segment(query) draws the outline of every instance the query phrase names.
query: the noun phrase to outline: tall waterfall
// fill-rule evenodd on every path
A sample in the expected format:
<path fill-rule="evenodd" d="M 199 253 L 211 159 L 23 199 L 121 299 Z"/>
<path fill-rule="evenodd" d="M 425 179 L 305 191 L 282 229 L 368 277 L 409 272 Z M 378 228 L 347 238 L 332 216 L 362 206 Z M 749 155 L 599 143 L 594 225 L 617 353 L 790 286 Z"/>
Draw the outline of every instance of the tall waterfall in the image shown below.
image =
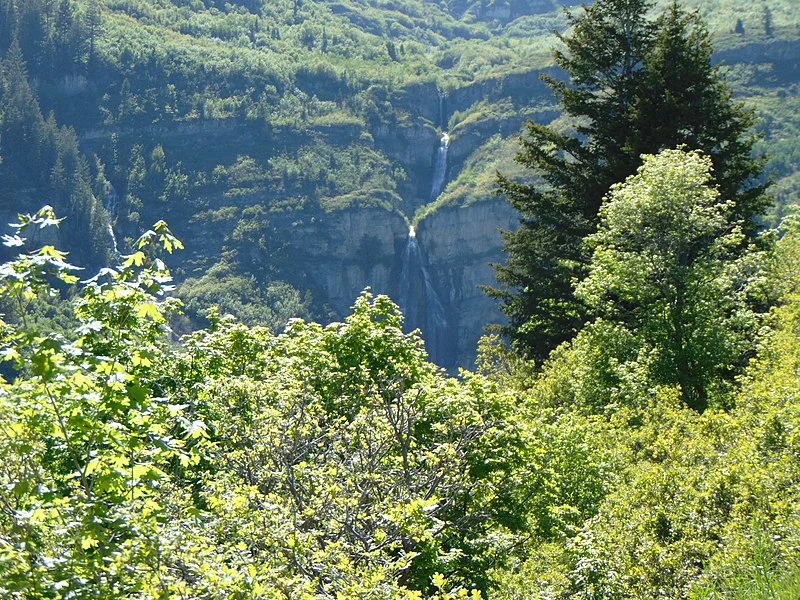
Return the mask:
<path fill-rule="evenodd" d="M 432 361 L 442 366 L 451 367 L 456 361 L 456 349 L 444 304 L 437 291 L 427 267 L 425 256 L 419 244 L 414 226 L 410 226 L 404 250 L 400 260 L 398 294 L 397 299 L 405 318 L 405 331 L 420 330 L 430 357 Z M 443 132 L 440 140 L 433 172 L 430 201 L 434 201 L 442 192 L 446 184 L 447 158 L 450 139 L 447 132 Z M 439 95 L 439 119 L 443 130 L 447 125 L 444 94 Z"/>
<path fill-rule="evenodd" d="M 448 342 L 448 324 L 443 304 L 433 285 L 417 240 L 415 228 L 410 226 L 400 271 L 400 286 L 398 302 L 405 317 L 405 330 L 410 331 L 420 328 L 432 361 L 445 365 L 451 361 L 449 355 L 452 351 Z"/>
<path fill-rule="evenodd" d="M 120 256 L 117 239 L 112 224 L 113 218 L 117 208 L 117 204 L 118 196 L 113 186 L 110 182 L 107 182 L 105 192 L 105 196 L 103 200 L 103 204 L 105 209 L 108 214 L 109 220 L 107 226 L 107 230 L 115 257 L 119 257 Z"/>
<path fill-rule="evenodd" d="M 450 138 L 448 133 L 444 132 L 441 137 L 434 169 L 431 192 L 430 201 L 436 200 L 443 190 L 445 185 L 447 165 L 447 156 Z"/>

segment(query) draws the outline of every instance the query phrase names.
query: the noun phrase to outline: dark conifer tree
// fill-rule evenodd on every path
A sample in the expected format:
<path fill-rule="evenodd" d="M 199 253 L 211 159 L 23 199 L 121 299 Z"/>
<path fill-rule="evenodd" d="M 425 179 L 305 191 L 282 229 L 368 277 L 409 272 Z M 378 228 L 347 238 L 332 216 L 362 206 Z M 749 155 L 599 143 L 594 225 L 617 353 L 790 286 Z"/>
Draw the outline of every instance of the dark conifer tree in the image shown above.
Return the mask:
<path fill-rule="evenodd" d="M 649 18 L 651 3 L 645 0 L 598 0 L 579 16 L 569 15 L 570 33 L 560 37 L 566 50 L 554 52 L 555 62 L 567 72 L 568 82 L 545 78 L 561 103 L 563 113 L 575 121 L 575 134 L 565 134 L 545 125 L 529 122 L 517 160 L 540 179 L 532 184 L 515 182 L 499 175 L 499 190 L 521 214 L 520 229 L 505 236 L 507 263 L 497 267 L 498 281 L 506 287 L 488 292 L 501 300 L 510 324 L 505 329 L 521 353 L 542 361 L 556 345 L 573 337 L 588 317 L 584 306 L 573 295 L 573 284 L 585 276 L 586 256 L 582 240 L 595 230 L 598 210 L 611 185 L 633 174 L 640 164 L 640 155 L 683 144 L 710 153 L 717 169 L 715 182 L 737 205 L 736 216 L 751 222 L 765 207 L 763 188 L 756 182 L 761 163 L 750 159 L 754 138 L 747 133 L 753 116 L 733 101 L 722 77 L 710 64 L 711 50 L 708 33 L 696 16 L 688 15 L 675 4 L 660 19 Z"/>
<path fill-rule="evenodd" d="M 85 23 L 86 33 L 88 37 L 88 50 L 87 69 L 91 72 L 94 65 L 96 49 L 96 42 L 101 32 L 102 20 L 101 8 L 98 0 L 89 0 L 86 11 Z"/>
<path fill-rule="evenodd" d="M 75 15 L 71 0 L 60 0 L 56 16 L 55 37 L 55 61 L 56 73 L 62 74 L 67 72 L 73 67 L 75 50 Z"/>
<path fill-rule="evenodd" d="M 43 116 L 36 96 L 29 83 L 26 63 L 18 42 L 14 38 L 4 61 L 0 61 L 0 126 L 0 179 L 3 183 L 0 200 L 7 194 L 13 199 L 20 211 L 27 211 L 40 204 L 43 198 L 52 203 L 57 213 L 70 218 L 58 231 L 66 240 L 66 245 L 80 263 L 97 266 L 105 262 L 109 255 L 108 217 L 100 202 L 92 194 L 87 163 L 80 153 L 78 138 L 74 130 L 68 127 L 59 128 L 52 113 L 46 121 Z"/>
<path fill-rule="evenodd" d="M 0 124 L 0 155 L 12 166 L 17 168 L 10 172 L 33 176 L 37 175 L 39 164 L 39 152 L 44 126 L 44 121 L 37 98 L 28 81 L 27 66 L 18 42 L 14 39 L 2 64 L 0 84 L 0 104 L 3 108 Z"/>
<path fill-rule="evenodd" d="M 18 13 L 16 3 L 11 0 L 0 0 L 0 52 L 6 50 L 17 33 L 18 23 Z"/>
<path fill-rule="evenodd" d="M 774 29 L 773 24 L 772 13 L 768 5 L 764 5 L 762 15 L 762 22 L 764 30 L 764 34 L 768 37 L 772 37 L 774 34 Z"/>
<path fill-rule="evenodd" d="M 683 12 L 674 2 L 657 22 L 658 33 L 644 63 L 643 89 L 638 95 L 634 116 L 637 134 L 636 142 L 632 147 L 632 155 L 638 158 L 642 154 L 654 154 L 666 148 L 684 147 L 701 150 L 711 157 L 714 168 L 714 182 L 719 188 L 722 199 L 735 202 L 732 219 L 742 222 L 751 238 L 756 232 L 758 216 L 762 214 L 769 204 L 762 175 L 764 161 L 751 158 L 756 138 L 752 132 L 755 116 L 740 103 L 733 100 L 731 92 L 718 68 L 711 65 L 713 49 L 707 29 L 698 14 Z"/>

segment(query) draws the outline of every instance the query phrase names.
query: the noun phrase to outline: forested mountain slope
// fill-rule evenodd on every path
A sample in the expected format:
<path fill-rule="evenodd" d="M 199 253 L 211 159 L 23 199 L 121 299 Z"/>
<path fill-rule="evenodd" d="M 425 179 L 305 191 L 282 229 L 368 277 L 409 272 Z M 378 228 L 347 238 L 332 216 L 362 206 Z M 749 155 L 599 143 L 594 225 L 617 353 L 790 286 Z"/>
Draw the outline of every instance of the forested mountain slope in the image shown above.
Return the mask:
<path fill-rule="evenodd" d="M 289 316 L 341 318 L 364 285 L 389 294 L 420 316 L 415 323 L 426 331 L 434 358 L 443 365 L 468 364 L 483 325 L 501 316 L 476 285 L 495 282 L 488 262 L 502 260 L 496 227 L 514 228 L 516 215 L 493 195 L 495 168 L 512 173 L 517 134 L 526 119 L 558 123 L 557 107 L 538 74 L 553 71 L 550 52 L 565 22 L 560 3 L 547 0 L 431 2 L 419 0 L 234 2 L 145 0 L 1 1 L 0 48 L 4 56 L 0 144 L 3 185 L 0 210 L 5 221 L 48 200 L 72 218 L 62 230 L 66 245 L 86 263 L 99 264 L 135 239 L 147 224 L 164 217 L 191 250 L 173 266 L 191 317 L 198 324 L 207 305 L 216 303 L 250 322 L 280 328 Z M 797 194 L 799 18 L 790 0 L 750 1 L 694 2 L 709 25 L 737 96 L 757 107 L 780 211 Z M 445 130 L 450 135 L 443 162 L 439 163 Z M 407 231 L 412 223 L 418 229 L 413 245 Z"/>

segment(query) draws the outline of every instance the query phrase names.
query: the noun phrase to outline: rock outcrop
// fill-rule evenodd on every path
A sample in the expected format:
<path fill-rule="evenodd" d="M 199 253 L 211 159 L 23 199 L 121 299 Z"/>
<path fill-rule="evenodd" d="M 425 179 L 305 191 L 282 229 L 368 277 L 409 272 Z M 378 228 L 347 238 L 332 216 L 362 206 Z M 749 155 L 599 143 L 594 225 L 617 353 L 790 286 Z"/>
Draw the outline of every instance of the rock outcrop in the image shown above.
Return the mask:
<path fill-rule="evenodd" d="M 340 319 L 348 314 L 355 300 L 365 287 L 369 287 L 377 294 L 394 294 L 393 275 L 397 255 L 403 247 L 409 228 L 404 217 L 397 213 L 377 209 L 355 209 L 332 212 L 299 227 L 293 232 L 292 241 L 297 259 L 310 274 L 315 289 L 333 313 L 333 318 Z"/>
<path fill-rule="evenodd" d="M 504 322 L 504 318 L 497 305 L 479 286 L 495 286 L 497 282 L 491 264 L 504 261 L 501 230 L 514 230 L 518 225 L 518 215 L 510 205 L 498 198 L 464 207 L 444 208 L 431 215 L 419 224 L 417 236 L 426 256 L 429 273 L 445 307 L 453 345 L 452 354 L 442 365 L 448 368 L 458 366 L 473 367 L 478 340 L 487 324 Z"/>
<path fill-rule="evenodd" d="M 490 299 L 478 286 L 497 284 L 491 263 L 503 261 L 501 229 L 515 229 L 518 221 L 516 212 L 502 200 L 494 199 L 464 207 L 441 209 L 420 222 L 417 232 L 419 252 L 445 312 L 447 331 L 439 334 L 436 349 L 429 348 L 433 357 L 441 366 L 451 369 L 474 366 L 477 342 L 487 324 L 503 322 L 503 316 L 494 300 Z M 368 286 L 377 294 L 387 294 L 400 303 L 403 287 L 403 261 L 407 246 L 410 227 L 404 217 L 397 212 L 363 208 L 334 212 L 297 226 L 292 235 L 295 257 L 312 278 L 316 294 L 329 307 L 331 320 L 342 319 L 348 314 L 355 299 Z M 420 299 L 420 305 L 424 306 L 427 299 Z"/>

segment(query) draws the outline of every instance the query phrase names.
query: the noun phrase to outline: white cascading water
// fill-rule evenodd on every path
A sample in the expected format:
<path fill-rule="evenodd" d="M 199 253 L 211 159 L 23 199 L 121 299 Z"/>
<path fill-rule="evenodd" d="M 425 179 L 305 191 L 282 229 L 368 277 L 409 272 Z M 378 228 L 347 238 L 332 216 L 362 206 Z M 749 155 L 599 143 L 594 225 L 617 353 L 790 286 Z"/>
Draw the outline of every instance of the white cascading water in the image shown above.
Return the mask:
<path fill-rule="evenodd" d="M 401 267 L 399 303 L 405 317 L 405 330 L 410 331 L 417 329 L 421 330 L 429 353 L 434 361 L 440 364 L 447 362 L 447 334 L 448 324 L 444 307 L 433 285 L 417 241 L 415 228 L 410 226 Z"/>
<path fill-rule="evenodd" d="M 449 327 L 444 305 L 434 286 L 426 265 L 425 260 L 417 239 L 415 227 L 410 226 L 401 264 L 398 302 L 405 318 L 405 331 L 421 330 L 429 355 L 434 362 L 444 366 L 450 366 L 454 359 L 452 345 L 449 340 Z M 435 200 L 442 192 L 446 184 L 447 156 L 450 138 L 447 132 L 443 132 L 440 142 L 434 167 L 430 201 Z M 444 109 L 444 96 L 440 94 L 439 101 L 440 122 L 442 127 L 446 126 L 446 117 Z"/>
<path fill-rule="evenodd" d="M 447 168 L 447 157 L 450 139 L 448 133 L 444 132 L 441 137 L 436 159 L 433 176 L 430 201 L 436 200 L 443 190 L 445 185 L 446 172 Z"/>
<path fill-rule="evenodd" d="M 106 187 L 104 200 L 103 204 L 105 209 L 108 214 L 109 220 L 107 227 L 107 232 L 111 241 L 114 254 L 116 257 L 120 256 L 117 239 L 112 224 L 113 216 L 116 211 L 117 199 L 118 197 L 116 191 L 111 183 L 108 183 Z"/>
<path fill-rule="evenodd" d="M 113 228 L 110 222 L 107 226 L 107 232 L 111 240 L 112 246 L 113 251 L 115 256 L 118 256 L 119 254 L 118 246 L 115 233 L 114 234 Z"/>

